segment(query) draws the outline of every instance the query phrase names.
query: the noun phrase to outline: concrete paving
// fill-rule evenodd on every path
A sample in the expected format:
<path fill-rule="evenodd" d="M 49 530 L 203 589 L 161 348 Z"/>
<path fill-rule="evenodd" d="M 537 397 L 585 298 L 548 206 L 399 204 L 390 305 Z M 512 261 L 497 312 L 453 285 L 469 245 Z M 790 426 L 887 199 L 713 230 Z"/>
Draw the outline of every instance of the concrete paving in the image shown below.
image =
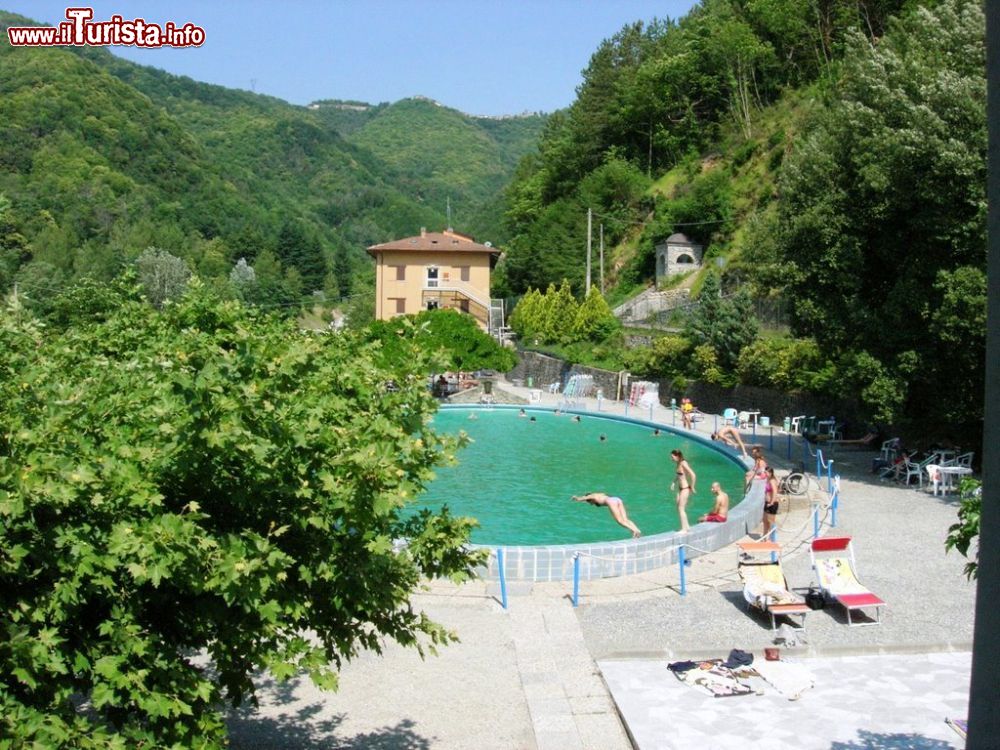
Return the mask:
<path fill-rule="evenodd" d="M 687 750 L 695 747 L 716 750 L 958 750 L 965 743 L 943 720 L 966 716 L 971 658 L 967 652 L 943 654 L 866 656 L 802 659 L 797 662 L 808 670 L 816 684 L 792 702 L 764 683 L 763 694 L 716 698 L 678 681 L 662 661 L 605 661 L 599 663 L 638 747 L 647 750 Z"/>
<path fill-rule="evenodd" d="M 278 685 L 264 681 L 260 710 L 233 713 L 230 722 L 234 748 L 363 747 L 386 748 L 586 748 L 613 750 L 630 746 L 615 708 L 616 703 L 638 747 L 738 747 L 934 748 L 962 747 L 959 739 L 943 722 L 944 716 L 965 717 L 975 588 L 962 574 L 964 557 L 944 553 L 943 540 L 955 518 L 956 500 L 875 480 L 867 471 L 873 453 L 841 450 L 834 457 L 836 470 L 843 475 L 838 529 L 854 538 L 860 580 L 887 602 L 881 626 L 850 627 L 836 606 L 807 615 L 803 645 L 783 653 L 810 666 L 817 687 L 796 704 L 768 695 L 717 700 L 677 682 L 665 667 L 672 659 L 724 657 L 732 647 L 759 651 L 775 638 L 768 620 L 746 612 L 733 547 L 694 559 L 687 571 L 688 596 L 679 596 L 679 571 L 675 566 L 636 576 L 584 583 L 579 609 L 570 606 L 570 584 L 522 584 L 512 589 L 508 611 L 499 608 L 495 587 L 478 581 L 460 587 L 435 582 L 413 602 L 463 639 L 422 661 L 413 651 L 388 643 L 382 655 L 366 654 L 343 669 L 339 694 L 319 693 L 305 680 Z M 786 573 L 792 586 L 805 589 L 812 580 L 808 551 L 811 526 L 809 501 L 797 500 L 782 507 L 778 525 Z M 653 419 L 670 425 L 671 410 L 658 406 Z M 556 406 L 559 397 L 542 392 L 541 405 Z M 623 405 L 603 401 L 602 410 L 623 413 Z M 779 468 L 784 464 L 778 452 L 768 458 Z"/>

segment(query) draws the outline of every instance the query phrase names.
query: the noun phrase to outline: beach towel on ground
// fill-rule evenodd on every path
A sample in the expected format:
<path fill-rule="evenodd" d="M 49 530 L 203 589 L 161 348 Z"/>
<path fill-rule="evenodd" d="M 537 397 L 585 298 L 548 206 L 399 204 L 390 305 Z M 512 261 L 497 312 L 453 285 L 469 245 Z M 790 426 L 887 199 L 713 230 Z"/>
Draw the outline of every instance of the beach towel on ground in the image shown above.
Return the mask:
<path fill-rule="evenodd" d="M 748 686 L 740 682 L 730 669 L 719 664 L 703 663 L 699 668 L 691 669 L 681 673 L 675 672 L 678 679 L 692 687 L 715 697 L 723 697 L 752 694 L 753 690 Z"/>
<path fill-rule="evenodd" d="M 762 678 L 778 691 L 778 693 L 790 700 L 798 700 L 804 691 L 814 686 L 814 681 L 810 672 L 803 665 L 784 661 L 769 661 L 757 660 L 754 664 L 754 668 Z"/>

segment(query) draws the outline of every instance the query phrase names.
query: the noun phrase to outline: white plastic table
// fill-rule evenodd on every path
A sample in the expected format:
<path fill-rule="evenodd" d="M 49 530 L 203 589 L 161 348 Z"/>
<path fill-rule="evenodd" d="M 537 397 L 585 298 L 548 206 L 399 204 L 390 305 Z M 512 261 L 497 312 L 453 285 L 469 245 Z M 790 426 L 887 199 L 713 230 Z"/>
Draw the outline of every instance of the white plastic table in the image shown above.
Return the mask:
<path fill-rule="evenodd" d="M 951 492 L 955 490 L 957 485 L 955 481 L 956 476 L 960 479 L 963 476 L 972 474 L 972 469 L 967 467 L 959 466 L 939 466 L 938 470 L 941 476 L 941 480 L 940 485 L 942 492 Z M 935 494 L 937 494 L 937 487 L 935 487 Z"/>

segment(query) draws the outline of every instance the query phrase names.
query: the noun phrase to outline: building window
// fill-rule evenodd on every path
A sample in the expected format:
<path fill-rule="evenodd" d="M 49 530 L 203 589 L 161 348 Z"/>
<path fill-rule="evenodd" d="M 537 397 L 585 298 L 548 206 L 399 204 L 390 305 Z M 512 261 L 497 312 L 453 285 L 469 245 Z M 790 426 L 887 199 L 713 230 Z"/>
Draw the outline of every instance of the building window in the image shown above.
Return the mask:
<path fill-rule="evenodd" d="M 396 265 L 392 266 L 395 270 L 395 281 L 404 281 L 405 277 L 406 265 Z"/>
<path fill-rule="evenodd" d="M 439 300 L 428 300 L 426 304 L 426 310 L 435 310 L 439 309 Z"/>
<path fill-rule="evenodd" d="M 395 310 L 396 314 L 405 314 L 405 298 L 394 298 L 395 306 Z"/>
<path fill-rule="evenodd" d="M 462 282 L 470 282 L 470 266 L 459 266 L 460 278 Z"/>
<path fill-rule="evenodd" d="M 426 287 L 430 288 L 434 288 L 438 287 L 439 271 L 438 267 L 427 267 Z"/>
<path fill-rule="evenodd" d="M 462 312 L 467 314 L 470 312 L 469 301 L 468 299 L 459 299 L 459 308 Z"/>

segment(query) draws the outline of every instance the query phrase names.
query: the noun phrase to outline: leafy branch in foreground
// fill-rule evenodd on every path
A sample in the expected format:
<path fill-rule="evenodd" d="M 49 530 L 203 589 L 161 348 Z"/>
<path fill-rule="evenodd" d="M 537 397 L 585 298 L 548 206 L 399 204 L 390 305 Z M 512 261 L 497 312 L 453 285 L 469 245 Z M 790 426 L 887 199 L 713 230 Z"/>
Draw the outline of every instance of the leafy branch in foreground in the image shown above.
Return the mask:
<path fill-rule="evenodd" d="M 352 335 L 309 334 L 234 302 L 219 302 L 196 279 L 182 298 L 158 311 L 121 286 L 117 304 L 73 321 L 62 331 L 47 330 L 21 309 L 0 313 L 0 737 L 15 738 L 15 747 L 223 747 L 222 704 L 253 700 L 255 670 L 266 668 L 279 679 L 306 672 L 320 687 L 336 687 L 336 668 L 363 649 L 379 650 L 384 637 L 421 649 L 449 642 L 454 636 L 411 606 L 409 596 L 425 576 L 468 577 L 479 558 L 464 551 L 472 521 L 447 514 L 401 512 L 460 443 L 427 428 L 434 406 L 420 373 L 432 366 L 415 346 L 390 363 L 377 346 Z M 393 541 L 405 535 L 411 544 L 401 549 Z"/>
<path fill-rule="evenodd" d="M 980 480 L 965 478 L 960 482 L 960 493 L 961 499 L 958 511 L 958 522 L 949 527 L 948 534 L 945 543 L 946 550 L 957 549 L 964 557 L 969 557 L 969 550 L 973 543 L 977 542 L 980 530 L 980 525 L 982 506 L 982 488 Z M 965 564 L 964 571 L 968 579 L 978 578 L 978 548 L 974 558 Z"/>

